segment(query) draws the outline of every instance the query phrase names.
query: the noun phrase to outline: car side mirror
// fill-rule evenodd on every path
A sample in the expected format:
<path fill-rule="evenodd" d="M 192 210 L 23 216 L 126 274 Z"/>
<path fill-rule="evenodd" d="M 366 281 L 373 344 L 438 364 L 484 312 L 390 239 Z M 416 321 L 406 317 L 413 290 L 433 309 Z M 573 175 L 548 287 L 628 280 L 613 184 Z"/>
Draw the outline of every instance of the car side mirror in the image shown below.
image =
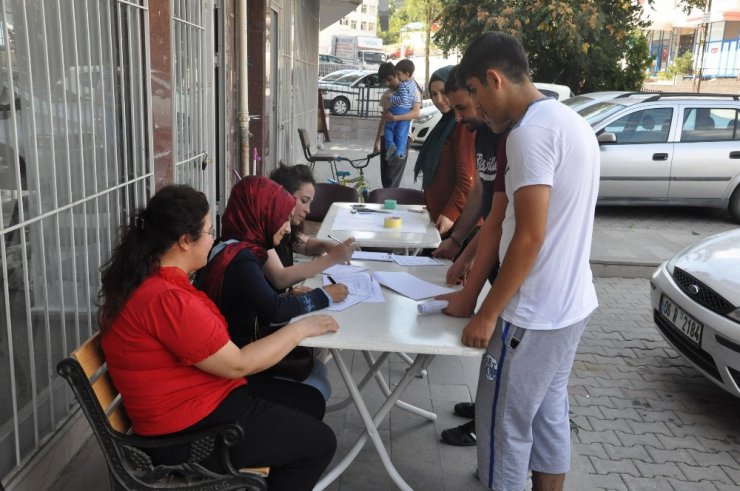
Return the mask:
<path fill-rule="evenodd" d="M 599 134 L 596 140 L 600 143 L 615 143 L 617 142 L 617 138 L 616 134 L 609 132 L 604 132 L 600 134 Z"/>

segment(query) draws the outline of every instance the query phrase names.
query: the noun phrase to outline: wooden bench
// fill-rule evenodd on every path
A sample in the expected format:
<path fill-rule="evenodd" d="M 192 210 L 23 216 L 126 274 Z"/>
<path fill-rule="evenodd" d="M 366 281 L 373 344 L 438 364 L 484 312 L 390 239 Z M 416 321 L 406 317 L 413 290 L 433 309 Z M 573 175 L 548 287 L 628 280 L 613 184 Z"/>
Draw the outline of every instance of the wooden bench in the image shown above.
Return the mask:
<path fill-rule="evenodd" d="M 109 376 L 98 333 L 57 365 L 57 372 L 68 381 L 100 445 L 108 466 L 112 489 L 119 490 L 158 489 L 218 490 L 243 489 L 254 491 L 263 491 L 267 489 L 266 478 L 270 468 L 236 469 L 229 459 L 229 448 L 244 440 L 244 431 L 239 424 L 231 424 L 192 434 L 173 437 L 142 437 L 133 435 L 122 401 Z M 189 459 L 185 463 L 178 465 L 155 465 L 143 448 L 157 448 L 184 444 L 190 445 Z M 199 464 L 214 451 L 220 450 L 221 461 L 227 473 L 218 475 Z"/>

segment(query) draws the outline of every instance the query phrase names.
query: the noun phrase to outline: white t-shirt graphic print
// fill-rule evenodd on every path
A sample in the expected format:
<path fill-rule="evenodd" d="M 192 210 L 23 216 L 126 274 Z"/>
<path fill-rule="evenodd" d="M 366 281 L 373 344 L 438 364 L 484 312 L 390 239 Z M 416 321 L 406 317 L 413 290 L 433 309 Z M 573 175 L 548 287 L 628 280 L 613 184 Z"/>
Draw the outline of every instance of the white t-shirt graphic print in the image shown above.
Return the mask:
<path fill-rule="evenodd" d="M 599 147 L 592 129 L 582 117 L 564 105 L 552 99 L 541 99 L 533 103 L 517 126 L 512 129 L 507 142 L 506 193 L 509 201 L 504 221 L 499 257 L 504 258 L 513 237 L 515 228 L 514 195 L 521 187 L 533 185 L 550 185 L 550 199 L 544 243 L 528 276 L 502 312 L 503 319 L 523 328 L 545 330 L 566 327 L 586 318 L 598 305 L 589 262 L 596 200 L 598 193 L 600 170 Z"/>

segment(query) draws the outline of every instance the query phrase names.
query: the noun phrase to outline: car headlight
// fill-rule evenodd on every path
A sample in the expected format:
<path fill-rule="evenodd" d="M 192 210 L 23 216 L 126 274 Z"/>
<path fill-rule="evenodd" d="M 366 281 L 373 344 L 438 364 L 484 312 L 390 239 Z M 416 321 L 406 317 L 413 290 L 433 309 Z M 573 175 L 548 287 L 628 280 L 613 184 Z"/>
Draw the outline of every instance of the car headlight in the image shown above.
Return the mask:
<path fill-rule="evenodd" d="M 425 123 L 431 120 L 434 116 L 434 114 L 426 114 L 428 115 L 423 115 L 416 119 L 417 123 Z"/>

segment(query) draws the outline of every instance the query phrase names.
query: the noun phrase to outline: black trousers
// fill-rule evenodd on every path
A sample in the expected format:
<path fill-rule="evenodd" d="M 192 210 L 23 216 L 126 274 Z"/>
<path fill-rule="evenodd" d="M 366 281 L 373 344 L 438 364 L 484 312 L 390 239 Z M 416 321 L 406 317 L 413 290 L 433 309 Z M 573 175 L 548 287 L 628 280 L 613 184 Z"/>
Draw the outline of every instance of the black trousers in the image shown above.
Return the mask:
<path fill-rule="evenodd" d="M 248 385 L 237 388 L 206 418 L 179 433 L 187 433 L 237 421 L 245 428 L 245 438 L 242 444 L 232 448 L 230 453 L 233 464 L 238 468 L 270 466 L 271 470 L 267 482 L 270 490 L 311 490 L 333 457 L 337 443 L 333 431 L 321 421 L 325 410 L 325 401 L 318 390 L 304 384 L 258 375 L 248 377 Z M 169 464 L 180 463 L 187 459 L 187 449 L 178 447 L 151 454 L 156 463 Z M 206 467 L 217 472 L 223 472 L 218 458 L 219 448 L 203 463 Z"/>
<path fill-rule="evenodd" d="M 394 166 L 389 166 L 389 165 L 385 158 L 386 147 L 385 146 L 385 139 L 382 137 L 381 142 L 380 166 L 381 180 L 382 187 L 385 188 L 400 187 L 401 182 L 407 161 L 409 152 L 408 151 L 412 140 L 409 138 L 406 155 Z"/>

